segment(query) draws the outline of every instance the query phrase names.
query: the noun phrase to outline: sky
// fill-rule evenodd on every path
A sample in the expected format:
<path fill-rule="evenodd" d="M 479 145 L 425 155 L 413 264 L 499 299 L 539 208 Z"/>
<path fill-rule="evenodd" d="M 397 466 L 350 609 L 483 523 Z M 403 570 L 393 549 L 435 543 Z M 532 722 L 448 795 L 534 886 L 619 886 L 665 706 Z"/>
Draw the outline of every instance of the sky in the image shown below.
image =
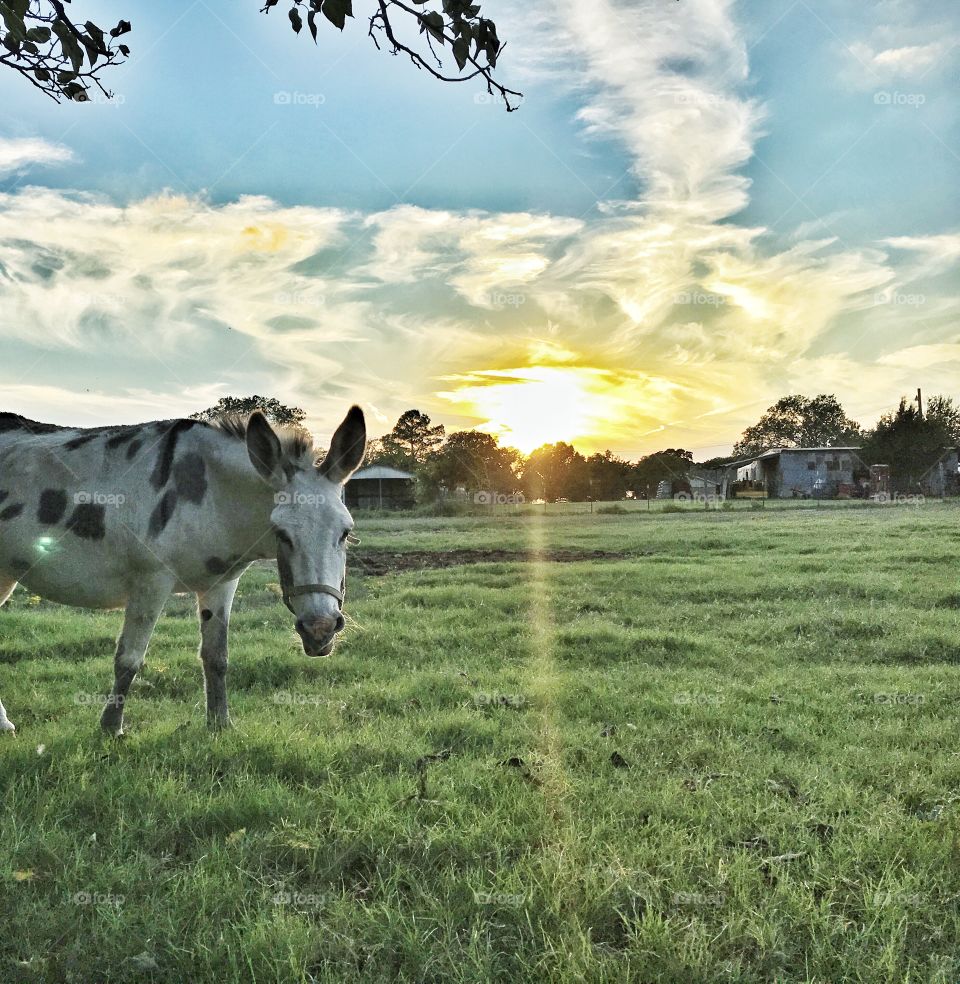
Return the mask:
<path fill-rule="evenodd" d="M 955 97 L 960 54 L 960 5 L 950 0 L 592 0 L 486 0 L 506 44 L 497 75 L 526 98 L 510 115 L 479 84 L 442 84 L 369 40 L 361 0 L 343 35 L 323 23 L 317 46 L 290 31 L 282 3 L 265 17 L 257 0 L 203 0 L 133 6 L 129 0 L 74 0 L 73 16 L 106 25 L 129 18 L 131 59 L 104 77 L 115 99 L 58 106 L 10 71 L 0 71 L 0 406 L 40 420 L 86 427 L 187 415 L 228 395 L 267 394 L 303 408 L 321 444 L 353 401 L 364 406 L 371 435 L 387 432 L 402 411 L 415 406 L 451 430 L 480 428 L 525 451 L 547 441 L 569 440 L 586 453 L 607 448 L 629 457 L 680 446 L 703 458 L 722 453 L 781 395 L 835 393 L 851 416 L 867 426 L 917 388 L 960 398 L 960 107 Z"/>

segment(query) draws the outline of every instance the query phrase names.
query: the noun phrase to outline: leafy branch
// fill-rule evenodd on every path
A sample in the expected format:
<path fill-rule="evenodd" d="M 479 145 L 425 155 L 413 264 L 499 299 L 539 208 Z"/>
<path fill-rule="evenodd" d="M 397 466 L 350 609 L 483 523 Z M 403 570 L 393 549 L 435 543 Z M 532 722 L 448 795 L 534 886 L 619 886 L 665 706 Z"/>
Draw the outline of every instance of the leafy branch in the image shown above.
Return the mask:
<path fill-rule="evenodd" d="M 106 68 L 118 64 L 130 54 L 129 48 L 117 39 L 130 32 L 131 24 L 122 20 L 107 32 L 90 20 L 78 27 L 68 16 L 63 5 L 71 0 L 0 0 L 0 63 L 18 72 L 37 88 L 59 103 L 62 98 L 79 102 L 90 101 L 90 89 L 95 85 L 108 99 L 112 94 L 101 84 L 100 73 Z"/>
<path fill-rule="evenodd" d="M 435 0 L 410 0 L 411 6 L 401 0 L 376 0 L 376 9 L 369 19 L 368 33 L 379 50 L 384 39 L 392 55 L 407 55 L 416 67 L 445 82 L 467 82 L 477 78 L 482 79 L 490 95 L 498 94 L 509 113 L 519 108 L 522 94 L 501 84 L 493 75 L 505 44 L 499 40 L 495 22 L 480 15 L 480 6 L 468 0 L 440 0 L 442 9 L 422 9 Z M 307 28 L 316 44 L 318 34 L 317 19 L 321 15 L 342 32 L 348 17 L 353 17 L 353 0 L 293 0 L 287 14 L 293 31 L 298 34 L 303 30 L 305 16 Z M 417 25 L 426 45 L 425 50 L 419 50 L 399 39 L 391 17 L 397 11 Z M 444 62 L 436 47 L 449 51 L 460 74 L 452 74 L 444 70 Z M 268 13 L 280 0 L 266 0 L 261 12 Z"/>

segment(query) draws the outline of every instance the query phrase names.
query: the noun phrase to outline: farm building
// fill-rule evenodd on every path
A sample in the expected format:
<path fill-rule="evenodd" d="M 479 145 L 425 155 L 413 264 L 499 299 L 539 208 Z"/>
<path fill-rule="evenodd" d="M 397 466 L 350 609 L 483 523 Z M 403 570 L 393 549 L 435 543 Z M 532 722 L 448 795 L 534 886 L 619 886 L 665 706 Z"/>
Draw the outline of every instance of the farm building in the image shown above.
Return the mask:
<path fill-rule="evenodd" d="M 771 498 L 825 498 L 855 496 L 863 494 L 859 478 L 865 470 L 858 456 L 859 447 L 813 447 L 809 448 L 782 448 L 768 450 L 748 461 L 736 463 L 736 479 L 735 494 L 763 494 Z"/>
<path fill-rule="evenodd" d="M 413 507 L 415 500 L 415 478 L 413 474 L 384 465 L 373 465 L 356 472 L 345 485 L 344 500 L 348 508 L 371 509 L 399 509 Z"/>

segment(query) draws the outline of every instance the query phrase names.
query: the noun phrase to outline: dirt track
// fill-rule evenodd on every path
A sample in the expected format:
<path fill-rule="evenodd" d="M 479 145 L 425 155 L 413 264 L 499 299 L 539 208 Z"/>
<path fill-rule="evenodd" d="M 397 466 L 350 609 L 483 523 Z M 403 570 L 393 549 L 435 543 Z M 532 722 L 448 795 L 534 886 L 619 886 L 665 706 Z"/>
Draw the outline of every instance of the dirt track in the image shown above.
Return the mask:
<path fill-rule="evenodd" d="M 441 568 L 480 563 L 515 562 L 530 562 L 536 558 L 527 551 L 496 549 L 458 549 L 447 551 L 412 551 L 396 552 L 390 551 L 352 552 L 350 560 L 350 570 L 369 576 L 380 576 L 396 572 Z M 550 550 L 538 555 L 536 559 L 548 562 L 573 562 L 600 559 L 619 559 L 625 557 L 625 553 L 601 550 Z"/>

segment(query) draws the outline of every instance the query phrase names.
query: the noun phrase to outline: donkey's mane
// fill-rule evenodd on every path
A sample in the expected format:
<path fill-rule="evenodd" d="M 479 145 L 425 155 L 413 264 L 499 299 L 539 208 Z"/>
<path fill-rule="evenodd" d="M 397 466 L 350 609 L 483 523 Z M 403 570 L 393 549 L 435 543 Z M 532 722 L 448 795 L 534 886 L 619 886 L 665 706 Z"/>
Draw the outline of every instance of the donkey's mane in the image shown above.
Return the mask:
<path fill-rule="evenodd" d="M 280 425 L 271 422 L 270 425 L 280 442 L 285 454 L 295 459 L 308 458 L 311 463 L 317 454 L 312 435 L 304 428 L 296 424 Z M 250 415 L 234 414 L 227 414 L 209 420 L 210 426 L 236 439 L 245 440 Z"/>

